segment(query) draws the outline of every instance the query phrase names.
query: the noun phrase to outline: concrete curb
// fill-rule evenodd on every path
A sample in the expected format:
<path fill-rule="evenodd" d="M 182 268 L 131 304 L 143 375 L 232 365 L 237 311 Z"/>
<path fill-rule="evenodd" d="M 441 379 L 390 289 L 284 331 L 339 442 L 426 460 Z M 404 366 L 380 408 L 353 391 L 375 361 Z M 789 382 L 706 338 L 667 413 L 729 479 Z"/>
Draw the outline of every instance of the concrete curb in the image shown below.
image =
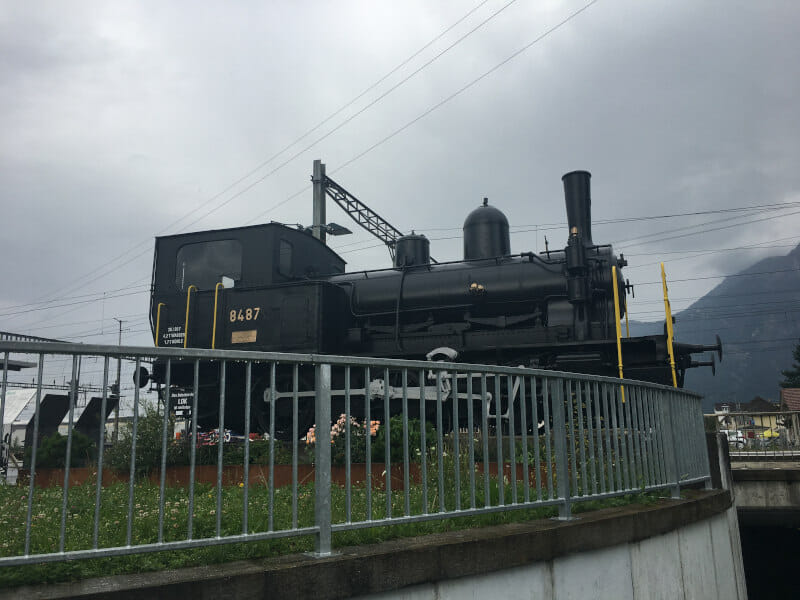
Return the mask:
<path fill-rule="evenodd" d="M 0 592 L 0 600 L 51 599 L 75 598 L 97 600 L 170 599 L 181 597 L 197 600 L 227 598 L 245 599 L 268 598 L 272 600 L 312 597 L 316 600 L 330 600 L 393 590 L 413 585 L 492 572 L 540 561 L 548 561 L 560 556 L 634 542 L 665 533 L 724 512 L 733 503 L 727 490 L 692 491 L 687 499 L 661 501 L 651 506 L 628 506 L 585 513 L 573 521 L 542 520 L 396 540 L 379 544 L 343 548 L 337 555 L 320 559 L 299 555 L 143 574 L 118 576 L 44 586 L 31 586 Z"/>

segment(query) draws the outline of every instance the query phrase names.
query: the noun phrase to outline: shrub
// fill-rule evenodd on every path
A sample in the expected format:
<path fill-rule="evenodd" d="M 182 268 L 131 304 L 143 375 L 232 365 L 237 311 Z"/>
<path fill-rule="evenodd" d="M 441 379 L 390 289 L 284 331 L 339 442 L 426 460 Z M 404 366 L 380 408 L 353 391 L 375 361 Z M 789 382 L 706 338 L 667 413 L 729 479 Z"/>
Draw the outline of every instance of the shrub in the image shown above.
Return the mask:
<path fill-rule="evenodd" d="M 64 468 L 66 464 L 67 437 L 55 432 L 51 435 L 43 438 L 37 450 L 36 461 L 36 466 L 44 468 Z M 73 431 L 70 456 L 70 467 L 82 467 L 93 460 L 96 454 L 96 447 L 89 437 L 78 431 Z M 26 448 L 25 455 L 25 463 L 30 465 L 32 448 Z"/>
<path fill-rule="evenodd" d="M 135 471 L 137 475 L 144 476 L 161 465 L 161 455 L 163 428 L 163 417 L 158 408 L 145 404 L 143 414 L 138 418 L 136 442 L 136 458 Z M 126 472 L 130 467 L 130 460 L 133 440 L 132 429 L 127 429 L 120 432 L 119 440 L 111 446 L 106 453 L 106 464 L 115 469 Z M 183 449 L 181 444 L 177 444 L 171 440 L 174 427 L 173 421 L 170 416 L 167 426 L 168 440 L 168 464 L 181 464 Z"/>

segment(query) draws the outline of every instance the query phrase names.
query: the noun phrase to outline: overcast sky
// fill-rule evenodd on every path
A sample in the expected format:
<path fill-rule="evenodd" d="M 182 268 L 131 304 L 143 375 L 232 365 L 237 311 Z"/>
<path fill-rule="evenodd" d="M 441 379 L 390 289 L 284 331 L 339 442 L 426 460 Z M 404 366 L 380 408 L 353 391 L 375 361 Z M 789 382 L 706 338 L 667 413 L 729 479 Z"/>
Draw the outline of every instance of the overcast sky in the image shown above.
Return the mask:
<path fill-rule="evenodd" d="M 624 275 L 637 285 L 632 317 L 654 321 L 661 310 L 658 261 L 664 259 L 670 280 L 732 273 L 768 255 L 785 254 L 798 243 L 800 219 L 800 6 L 795 2 L 599 0 L 593 3 L 522 0 L 277 2 L 0 2 L 0 330 L 95 343 L 117 343 L 117 318 L 124 320 L 124 343 L 153 345 L 147 318 L 154 236 L 270 221 L 311 223 L 310 173 L 315 157 L 326 162 L 329 175 L 403 231 L 424 232 L 432 241 L 432 254 L 440 260 L 460 259 L 463 218 L 486 197 L 509 217 L 513 252 L 543 250 L 545 234 L 552 248 L 564 246 L 567 237 L 561 175 L 577 168 L 592 172 L 594 242 L 612 243 L 630 259 Z M 331 241 L 353 270 L 389 266 L 389 253 L 365 232 Z M 717 279 L 672 283 L 678 309 L 710 290 Z M 618 222 L 621 218 L 662 216 L 794 202 L 787 208 Z M 332 204 L 327 219 L 357 229 Z M 755 245 L 761 247 L 704 254 L 695 252 Z"/>

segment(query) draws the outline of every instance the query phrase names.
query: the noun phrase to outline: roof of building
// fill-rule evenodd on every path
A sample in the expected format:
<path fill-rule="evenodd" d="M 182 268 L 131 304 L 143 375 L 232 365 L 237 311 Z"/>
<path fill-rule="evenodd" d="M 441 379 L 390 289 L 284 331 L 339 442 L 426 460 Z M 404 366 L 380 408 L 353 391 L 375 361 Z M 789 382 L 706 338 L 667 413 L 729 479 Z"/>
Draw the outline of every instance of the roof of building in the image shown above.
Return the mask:
<path fill-rule="evenodd" d="M 764 412 L 777 412 L 781 409 L 779 404 L 763 398 L 759 396 L 757 396 L 747 403 L 731 402 L 714 403 L 714 410 L 715 414 L 722 414 L 730 412 L 743 412 L 747 413 Z"/>
<path fill-rule="evenodd" d="M 10 389 L 6 390 L 5 405 L 5 410 L 3 416 L 3 423 L 8 424 L 17 421 L 20 415 L 30 402 L 36 396 L 36 389 Z"/>
<path fill-rule="evenodd" d="M 29 362 L 12 359 L 8 359 L 8 371 L 19 371 L 24 368 L 31 368 L 37 366 L 37 363 L 33 362 Z"/>
<path fill-rule="evenodd" d="M 781 408 L 785 410 L 796 411 L 800 411 L 800 388 L 783 388 L 780 390 L 781 398 Z"/>

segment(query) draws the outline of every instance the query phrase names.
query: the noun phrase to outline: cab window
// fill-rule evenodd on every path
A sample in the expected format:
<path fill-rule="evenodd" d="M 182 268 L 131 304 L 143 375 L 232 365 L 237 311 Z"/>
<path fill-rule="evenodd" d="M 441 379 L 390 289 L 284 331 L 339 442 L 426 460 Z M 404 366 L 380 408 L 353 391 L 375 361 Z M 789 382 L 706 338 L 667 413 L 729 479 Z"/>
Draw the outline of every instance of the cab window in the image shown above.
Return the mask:
<path fill-rule="evenodd" d="M 278 273 L 283 276 L 288 277 L 292 277 L 292 271 L 293 247 L 291 243 L 284 239 L 280 239 L 279 250 Z"/>
<path fill-rule="evenodd" d="M 214 289 L 216 284 L 226 281 L 239 281 L 242 276 L 242 246 L 239 240 L 218 240 L 214 241 L 188 244 L 180 248 L 177 253 L 176 276 L 175 283 L 179 290 L 184 291 L 192 284 L 200 290 Z"/>

